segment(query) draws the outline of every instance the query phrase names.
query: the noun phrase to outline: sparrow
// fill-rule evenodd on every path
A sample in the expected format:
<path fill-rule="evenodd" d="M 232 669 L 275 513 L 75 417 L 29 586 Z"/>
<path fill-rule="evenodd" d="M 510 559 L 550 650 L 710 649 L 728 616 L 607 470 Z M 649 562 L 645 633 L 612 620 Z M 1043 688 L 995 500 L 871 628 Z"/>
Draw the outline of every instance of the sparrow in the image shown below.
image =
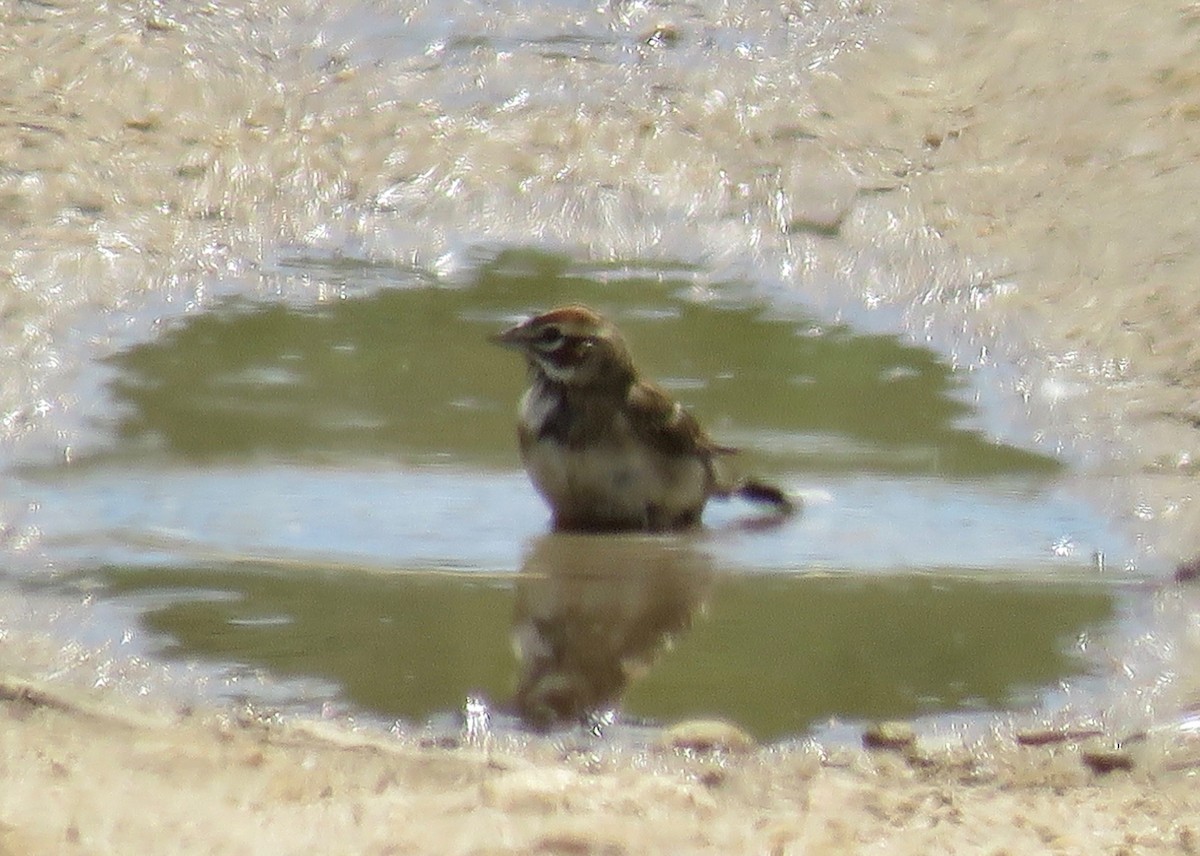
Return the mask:
<path fill-rule="evenodd" d="M 576 304 L 554 308 L 492 336 L 492 342 L 520 351 L 529 366 L 530 384 L 519 403 L 518 437 L 521 457 L 534 486 L 551 508 L 554 528 L 561 531 L 673 531 L 697 526 L 708 499 L 738 496 L 771 506 L 782 516 L 794 511 L 794 504 L 779 488 L 749 478 L 729 483 L 718 472 L 716 461 L 738 450 L 715 443 L 686 409 L 655 383 L 640 377 L 623 337 L 610 321 L 586 306 Z"/>

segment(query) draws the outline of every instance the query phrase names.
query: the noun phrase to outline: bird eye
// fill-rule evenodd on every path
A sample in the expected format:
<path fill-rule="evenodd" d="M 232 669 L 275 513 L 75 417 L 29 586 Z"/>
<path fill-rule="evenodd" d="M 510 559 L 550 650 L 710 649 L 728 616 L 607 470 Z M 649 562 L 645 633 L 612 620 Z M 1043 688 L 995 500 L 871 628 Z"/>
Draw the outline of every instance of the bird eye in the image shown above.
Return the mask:
<path fill-rule="evenodd" d="M 543 328 L 532 340 L 532 343 L 537 349 L 548 352 L 558 349 L 561 345 L 564 339 L 562 332 L 556 327 L 551 326 Z"/>

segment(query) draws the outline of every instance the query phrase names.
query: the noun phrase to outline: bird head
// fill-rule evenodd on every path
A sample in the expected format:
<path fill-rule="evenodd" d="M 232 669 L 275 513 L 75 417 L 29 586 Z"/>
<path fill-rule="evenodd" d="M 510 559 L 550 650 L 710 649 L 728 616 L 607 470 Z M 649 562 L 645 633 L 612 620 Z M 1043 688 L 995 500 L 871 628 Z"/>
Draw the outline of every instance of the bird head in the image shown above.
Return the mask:
<path fill-rule="evenodd" d="M 567 305 L 535 316 L 492 337 L 492 342 L 522 351 L 533 371 L 556 383 L 577 387 L 600 387 L 627 386 L 635 380 L 632 361 L 625 343 L 617 329 L 603 316 L 582 305 Z"/>

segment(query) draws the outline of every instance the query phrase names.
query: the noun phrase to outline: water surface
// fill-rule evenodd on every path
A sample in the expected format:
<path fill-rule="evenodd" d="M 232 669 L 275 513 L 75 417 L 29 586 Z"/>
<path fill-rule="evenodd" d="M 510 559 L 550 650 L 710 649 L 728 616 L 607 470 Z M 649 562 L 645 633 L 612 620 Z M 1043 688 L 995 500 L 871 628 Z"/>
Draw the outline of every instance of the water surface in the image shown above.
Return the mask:
<path fill-rule="evenodd" d="M 119 620 L 135 625 L 153 656 L 209 663 L 228 695 L 254 697 L 252 674 L 298 681 L 283 706 L 308 711 L 333 701 L 372 716 L 418 724 L 477 695 L 535 728 L 568 724 L 614 707 L 631 719 L 724 715 L 771 739 L 800 732 L 817 722 L 1029 705 L 1054 681 L 1092 667 L 1073 651 L 1074 639 L 1111 623 L 1122 595 L 1117 575 L 1097 576 L 1096 556 L 1115 566 L 1129 549 L 1057 485 L 1064 468 L 1055 459 L 991 439 L 962 378 L 932 351 L 754 301 L 744 283 L 718 282 L 691 266 L 577 263 L 566 257 L 513 249 L 481 258 L 474 274 L 452 287 L 418 270 L 339 259 L 291 257 L 273 275 L 317 279 L 330 299 L 311 302 L 235 300 L 174 322 L 154 339 L 134 343 L 105 362 L 102 408 L 71 464 L 23 467 L 19 481 L 38 492 L 44 542 L 59 572 L 34 584 L 98 596 Z M 806 503 L 800 517 L 766 529 L 744 526 L 756 512 L 746 504 L 713 505 L 701 532 L 655 538 L 550 536 L 546 510 L 518 468 L 514 432 L 515 404 L 525 379 L 518 359 L 486 343 L 486 335 L 528 313 L 570 300 L 591 303 L 618 321 L 642 369 L 668 386 L 721 440 L 745 447 L 737 466 L 778 481 Z"/>

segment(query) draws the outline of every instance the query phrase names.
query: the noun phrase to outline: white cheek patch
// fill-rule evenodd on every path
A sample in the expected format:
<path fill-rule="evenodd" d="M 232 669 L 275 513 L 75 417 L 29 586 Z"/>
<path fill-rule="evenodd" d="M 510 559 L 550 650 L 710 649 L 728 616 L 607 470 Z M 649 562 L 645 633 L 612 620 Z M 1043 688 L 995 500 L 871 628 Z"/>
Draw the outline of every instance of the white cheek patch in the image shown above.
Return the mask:
<path fill-rule="evenodd" d="M 538 364 L 543 373 L 550 379 L 560 383 L 567 383 L 576 375 L 577 371 L 576 367 L 560 366 L 549 360 L 538 359 Z"/>
<path fill-rule="evenodd" d="M 539 384 L 535 384 L 526 390 L 519 403 L 518 414 L 521 421 L 534 436 L 540 435 L 545 424 L 557 407 L 559 397 L 544 393 Z"/>

